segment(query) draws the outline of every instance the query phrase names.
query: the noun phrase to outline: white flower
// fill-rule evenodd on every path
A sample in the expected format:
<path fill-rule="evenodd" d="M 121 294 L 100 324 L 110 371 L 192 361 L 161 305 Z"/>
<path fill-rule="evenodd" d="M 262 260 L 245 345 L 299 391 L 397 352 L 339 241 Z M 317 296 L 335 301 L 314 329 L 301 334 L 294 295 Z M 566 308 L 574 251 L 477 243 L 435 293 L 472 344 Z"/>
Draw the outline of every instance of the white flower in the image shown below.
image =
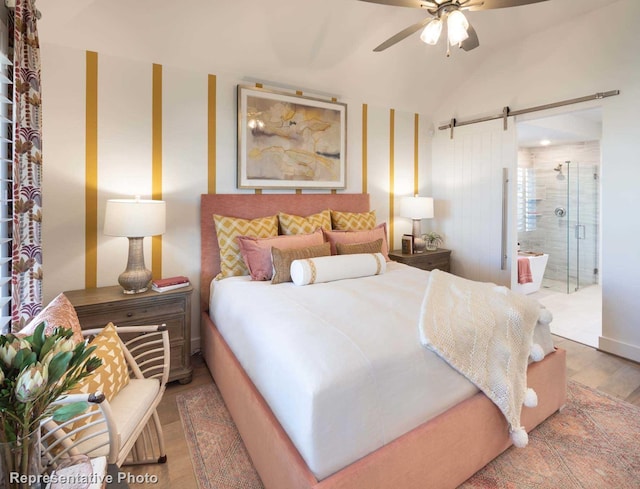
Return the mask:
<path fill-rule="evenodd" d="M 56 354 L 63 352 L 72 352 L 75 347 L 75 342 L 71 339 L 60 338 L 42 360 L 41 363 L 47 366 Z"/>
<path fill-rule="evenodd" d="M 47 385 L 48 375 L 48 367 L 38 362 L 36 364 L 26 368 L 20 373 L 17 379 L 15 390 L 16 397 L 19 401 L 24 403 L 36 399 L 42 392 Z"/>
<path fill-rule="evenodd" d="M 18 352 L 18 351 L 22 349 L 26 349 L 31 350 L 31 345 L 26 341 L 22 339 L 15 338 L 13 341 L 5 343 L 4 345 L 0 347 L 0 359 L 4 362 L 7 367 L 11 367 L 13 360 Z"/>
<path fill-rule="evenodd" d="M 5 376 L 4 371 L 0 368 L 0 386 L 3 382 L 4 384 Z"/>

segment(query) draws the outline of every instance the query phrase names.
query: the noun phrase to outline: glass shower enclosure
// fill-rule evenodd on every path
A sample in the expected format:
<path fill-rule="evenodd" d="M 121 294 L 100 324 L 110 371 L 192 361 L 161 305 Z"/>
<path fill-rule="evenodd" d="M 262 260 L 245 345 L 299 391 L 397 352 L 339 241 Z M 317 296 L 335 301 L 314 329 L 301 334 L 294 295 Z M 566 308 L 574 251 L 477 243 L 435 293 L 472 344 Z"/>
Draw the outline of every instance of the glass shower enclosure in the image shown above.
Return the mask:
<path fill-rule="evenodd" d="M 549 253 L 549 257 L 541 287 L 570 294 L 588 285 L 597 284 L 599 280 L 598 260 L 599 230 L 599 165 L 577 161 L 561 160 L 547 161 L 543 164 L 518 168 L 518 239 L 521 250 Z"/>

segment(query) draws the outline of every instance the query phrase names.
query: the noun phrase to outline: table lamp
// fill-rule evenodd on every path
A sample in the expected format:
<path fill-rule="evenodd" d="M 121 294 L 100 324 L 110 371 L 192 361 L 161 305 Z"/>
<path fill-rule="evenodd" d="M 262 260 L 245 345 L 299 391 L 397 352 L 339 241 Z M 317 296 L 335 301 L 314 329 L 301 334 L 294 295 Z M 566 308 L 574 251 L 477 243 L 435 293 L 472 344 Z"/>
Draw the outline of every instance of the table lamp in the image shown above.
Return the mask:
<path fill-rule="evenodd" d="M 161 235 L 165 232 L 166 220 L 166 207 L 164 201 L 156 200 L 143 200 L 138 197 L 134 199 L 112 199 L 107 201 L 105 215 L 104 234 L 110 236 L 127 237 L 129 241 L 129 249 L 127 265 L 125 271 L 117 278 L 125 294 L 132 294 L 144 292 L 148 289 L 152 276 L 151 272 L 145 268 L 144 260 L 143 239 L 147 236 Z"/>
<path fill-rule="evenodd" d="M 421 253 L 425 251 L 426 245 L 425 241 L 421 238 L 421 219 L 434 218 L 433 198 L 425 197 L 419 197 L 417 194 L 412 197 L 402 197 L 400 204 L 400 216 L 413 219 L 413 230 L 412 230 L 414 250 L 415 253 Z"/>

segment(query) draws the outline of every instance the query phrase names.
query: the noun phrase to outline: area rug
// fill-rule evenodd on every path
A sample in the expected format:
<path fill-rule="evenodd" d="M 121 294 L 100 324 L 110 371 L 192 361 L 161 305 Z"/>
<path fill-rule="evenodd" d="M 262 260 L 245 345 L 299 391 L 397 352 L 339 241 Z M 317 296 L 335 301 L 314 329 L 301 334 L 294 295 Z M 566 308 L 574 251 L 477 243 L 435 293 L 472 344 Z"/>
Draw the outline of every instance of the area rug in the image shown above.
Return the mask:
<path fill-rule="evenodd" d="M 459 489 L 604 489 L 638 489 L 640 485 L 640 408 L 569 380 L 567 406 L 531 432 L 529 446 L 523 449 L 510 448 L 463 484 Z M 197 480 L 201 489 L 259 489 L 263 487 L 216 386 L 212 383 L 176 397 Z"/>

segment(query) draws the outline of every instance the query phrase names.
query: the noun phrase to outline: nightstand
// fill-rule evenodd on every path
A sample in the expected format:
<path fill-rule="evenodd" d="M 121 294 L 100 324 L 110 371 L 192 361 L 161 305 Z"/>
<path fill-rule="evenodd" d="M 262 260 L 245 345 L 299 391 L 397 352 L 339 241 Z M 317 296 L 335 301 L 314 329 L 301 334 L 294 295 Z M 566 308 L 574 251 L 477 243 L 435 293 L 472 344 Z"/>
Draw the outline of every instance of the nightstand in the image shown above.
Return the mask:
<path fill-rule="evenodd" d="M 169 381 L 179 380 L 183 384 L 190 382 L 192 377 L 191 354 L 191 296 L 193 288 L 189 286 L 160 293 L 151 290 L 137 294 L 124 294 L 120 285 L 63 292 L 76 309 L 82 329 L 102 328 L 112 321 L 116 326 L 166 324 L 169 332 L 170 342 L 170 370 Z"/>
<path fill-rule="evenodd" d="M 432 270 L 437 269 L 448 272 L 450 271 L 450 258 L 451 250 L 439 248 L 434 251 L 426 251 L 422 253 L 405 254 L 400 250 L 396 250 L 389 252 L 389 258 L 394 261 L 425 270 Z"/>

